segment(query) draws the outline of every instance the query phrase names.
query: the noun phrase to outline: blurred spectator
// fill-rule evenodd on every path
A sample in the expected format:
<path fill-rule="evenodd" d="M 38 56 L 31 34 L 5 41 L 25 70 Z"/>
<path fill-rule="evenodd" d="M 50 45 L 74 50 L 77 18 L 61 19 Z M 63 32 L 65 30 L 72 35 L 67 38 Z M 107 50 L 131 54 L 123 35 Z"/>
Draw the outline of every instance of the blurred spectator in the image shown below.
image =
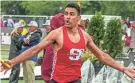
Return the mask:
<path fill-rule="evenodd" d="M 89 19 L 83 20 L 84 22 L 84 27 L 87 28 L 89 21 Z"/>
<path fill-rule="evenodd" d="M 25 29 L 26 23 L 24 20 L 19 20 L 19 23 L 23 24 L 23 32 L 20 34 L 25 35 L 28 33 L 28 32 L 26 28 Z M 11 34 L 12 36 L 12 33 L 16 32 L 18 30 L 16 28 L 12 30 Z"/>
<path fill-rule="evenodd" d="M 122 28 L 123 38 L 121 39 L 125 40 L 125 45 L 128 46 L 130 45 L 130 27 L 129 29 L 125 21 L 123 20 L 121 20 L 122 26 Z"/>
<path fill-rule="evenodd" d="M 42 77 L 46 83 L 49 83 L 51 77 L 52 69 L 53 59 L 54 55 L 52 47 L 54 45 L 50 45 L 44 49 L 44 50 L 43 60 L 41 66 Z M 48 34 L 51 30 L 52 30 L 56 29 L 63 25 L 64 25 L 64 15 L 61 13 L 59 13 L 55 15 L 50 21 L 50 26 L 51 26 L 50 28 L 48 24 L 48 27 L 45 28 Z"/>
<path fill-rule="evenodd" d="M 122 33 L 125 34 L 126 34 L 126 31 L 128 27 L 125 21 L 123 20 L 121 20 L 122 26 Z"/>
<path fill-rule="evenodd" d="M 52 30 L 56 29 L 62 25 L 64 25 L 64 21 L 63 18 L 64 20 L 64 15 L 61 13 L 59 13 L 55 15 L 50 22 L 50 27 L 51 25 Z"/>
<path fill-rule="evenodd" d="M 4 19 L 3 22 L 3 27 L 7 27 L 7 19 Z"/>
<path fill-rule="evenodd" d="M 135 48 L 135 22 L 133 23 L 132 24 L 131 35 L 130 48 Z"/>
<path fill-rule="evenodd" d="M 26 28 L 26 22 L 22 19 L 18 21 L 20 22 L 18 23 L 22 23 L 24 25 L 22 35 L 26 35 L 28 32 Z"/>
<path fill-rule="evenodd" d="M 7 19 L 7 27 L 9 28 L 13 28 L 14 26 L 14 22 L 11 16 Z"/>
<path fill-rule="evenodd" d="M 126 22 L 126 23 L 129 29 L 131 26 L 131 25 L 129 17 L 127 17 Z"/>
<path fill-rule="evenodd" d="M 51 31 L 50 20 L 47 20 L 45 24 L 43 24 L 46 31 L 48 33 Z"/>
<path fill-rule="evenodd" d="M 38 28 L 38 24 L 34 21 L 32 21 L 28 24 L 29 28 L 29 32 L 25 35 L 24 42 L 23 46 L 22 51 L 23 52 L 32 47 L 36 45 L 40 42 L 40 39 L 42 35 L 42 31 L 39 29 Z M 35 63 L 37 60 L 38 55 L 36 55 L 31 58 L 23 62 L 23 72 L 24 82 L 27 83 L 35 83 L 35 78 L 34 71 Z"/>
<path fill-rule="evenodd" d="M 82 28 L 84 30 L 87 28 L 88 20 L 89 19 L 83 20 L 81 18 L 78 24 L 78 26 Z"/>
<path fill-rule="evenodd" d="M 46 20 L 46 22 L 47 23 L 43 24 L 44 31 L 43 29 L 44 34 L 43 37 L 46 37 L 49 32 L 51 31 L 50 20 Z"/>
<path fill-rule="evenodd" d="M 0 28 L 4 27 L 3 26 L 3 22 L 1 16 L 0 18 Z"/>
<path fill-rule="evenodd" d="M 43 24 L 43 32 L 42 30 L 43 34 L 43 37 L 46 37 L 49 32 L 51 31 L 50 20 L 48 20 L 44 23 L 46 24 Z M 41 65 L 43 60 L 43 57 L 40 57 L 37 62 L 38 62 L 39 65 Z M 44 49 L 44 51 L 43 55 L 45 55 L 46 49 Z M 48 45 L 48 47 L 49 47 L 49 46 Z M 49 60 L 50 60 L 50 59 L 49 58 Z"/>
<path fill-rule="evenodd" d="M 20 23 L 16 23 L 14 27 L 17 29 L 17 32 L 14 32 L 11 37 L 11 42 L 9 54 L 9 60 L 14 58 L 18 56 L 21 52 L 22 45 L 23 43 L 21 37 L 22 35 L 21 34 L 23 30 L 23 25 Z M 20 71 L 20 64 L 16 64 L 18 65 L 13 66 L 11 72 L 9 80 L 9 83 L 18 83 Z"/>
<path fill-rule="evenodd" d="M 124 43 L 123 52 L 123 53 L 125 56 L 126 58 L 128 55 L 128 51 L 130 48 L 129 49 L 130 41 L 130 37 L 128 33 L 127 33 L 129 30 L 128 25 L 127 27 L 126 21 L 122 19 L 121 21 L 122 27 L 122 35 L 123 33 L 122 39 Z"/>

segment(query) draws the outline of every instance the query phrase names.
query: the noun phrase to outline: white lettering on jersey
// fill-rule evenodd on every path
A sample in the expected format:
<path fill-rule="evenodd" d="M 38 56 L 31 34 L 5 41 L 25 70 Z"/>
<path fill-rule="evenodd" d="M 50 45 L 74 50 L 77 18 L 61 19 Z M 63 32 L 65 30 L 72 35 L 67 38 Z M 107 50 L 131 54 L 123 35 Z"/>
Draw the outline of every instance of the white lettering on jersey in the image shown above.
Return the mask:
<path fill-rule="evenodd" d="M 72 48 L 71 50 L 70 48 L 70 52 L 69 59 L 72 60 L 79 60 L 80 59 L 82 54 L 84 50 L 85 49 L 80 49 Z"/>

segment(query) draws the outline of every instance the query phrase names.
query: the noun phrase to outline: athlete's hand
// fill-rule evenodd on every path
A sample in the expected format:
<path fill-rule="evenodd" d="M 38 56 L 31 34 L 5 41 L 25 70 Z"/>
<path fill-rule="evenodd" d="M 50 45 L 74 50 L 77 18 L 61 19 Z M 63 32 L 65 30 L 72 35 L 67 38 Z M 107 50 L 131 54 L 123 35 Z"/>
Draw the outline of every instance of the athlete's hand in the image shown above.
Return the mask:
<path fill-rule="evenodd" d="M 0 60 L 0 72 L 3 72 L 4 70 L 4 74 L 11 68 L 12 68 L 13 65 L 10 60 L 6 61 L 2 60 Z"/>
<path fill-rule="evenodd" d="M 130 68 L 126 67 L 123 72 L 128 76 L 133 79 L 135 80 L 135 68 Z"/>

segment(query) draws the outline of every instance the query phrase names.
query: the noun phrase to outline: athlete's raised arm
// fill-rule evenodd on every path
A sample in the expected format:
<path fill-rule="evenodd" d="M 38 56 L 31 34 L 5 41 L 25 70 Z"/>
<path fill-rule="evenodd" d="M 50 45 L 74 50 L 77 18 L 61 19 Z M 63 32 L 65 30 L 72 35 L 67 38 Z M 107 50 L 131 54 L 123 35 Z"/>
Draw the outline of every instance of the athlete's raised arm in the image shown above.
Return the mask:
<path fill-rule="evenodd" d="M 111 57 L 109 57 L 111 56 L 107 54 L 100 50 L 94 43 L 91 37 L 86 33 L 85 35 L 87 40 L 87 46 L 90 51 L 102 62 L 109 66 L 114 68 L 124 73 L 131 78 L 135 80 L 135 68 L 130 68 L 126 67 L 123 65 L 119 64 Z"/>

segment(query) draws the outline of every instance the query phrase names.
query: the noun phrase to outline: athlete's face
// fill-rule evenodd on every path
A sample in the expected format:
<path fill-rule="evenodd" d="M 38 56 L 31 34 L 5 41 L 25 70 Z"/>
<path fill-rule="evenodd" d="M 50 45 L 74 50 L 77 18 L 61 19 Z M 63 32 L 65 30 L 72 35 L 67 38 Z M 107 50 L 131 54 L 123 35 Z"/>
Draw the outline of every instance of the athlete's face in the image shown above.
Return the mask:
<path fill-rule="evenodd" d="M 64 18 L 65 24 L 68 28 L 73 28 L 77 26 L 79 19 L 80 21 L 80 16 L 78 14 L 77 10 L 75 8 L 67 7 L 65 10 Z"/>

